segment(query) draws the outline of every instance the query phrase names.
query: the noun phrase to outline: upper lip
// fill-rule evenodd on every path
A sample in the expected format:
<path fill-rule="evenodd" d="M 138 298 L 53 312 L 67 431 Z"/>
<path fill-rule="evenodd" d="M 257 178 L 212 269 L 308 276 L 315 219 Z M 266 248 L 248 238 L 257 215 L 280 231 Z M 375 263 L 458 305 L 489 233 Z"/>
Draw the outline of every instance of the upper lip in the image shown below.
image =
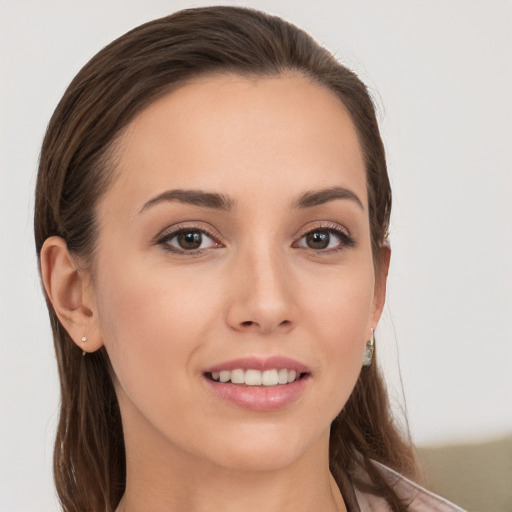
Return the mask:
<path fill-rule="evenodd" d="M 283 369 L 294 370 L 298 373 L 310 373 L 310 370 L 308 366 L 296 360 L 283 356 L 275 355 L 277 356 L 265 357 L 253 356 L 235 359 L 228 361 L 216 364 L 206 369 L 205 373 L 225 371 L 231 371 L 237 369 L 254 369 L 262 371 L 273 369 Z"/>

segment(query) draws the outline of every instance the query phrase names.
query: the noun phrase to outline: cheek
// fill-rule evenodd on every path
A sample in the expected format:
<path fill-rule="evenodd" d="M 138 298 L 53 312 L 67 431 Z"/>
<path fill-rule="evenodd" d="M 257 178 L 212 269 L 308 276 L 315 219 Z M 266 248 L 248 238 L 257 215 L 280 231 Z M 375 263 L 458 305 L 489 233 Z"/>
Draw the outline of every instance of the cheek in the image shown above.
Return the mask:
<path fill-rule="evenodd" d="M 367 270 L 359 273 L 353 271 L 349 276 L 333 278 L 324 283 L 324 288 L 311 295 L 309 302 L 308 316 L 311 335 L 316 341 L 322 355 L 322 363 L 319 370 L 325 376 L 322 380 L 323 390 L 323 406 L 328 409 L 331 420 L 336 416 L 345 404 L 354 387 L 362 367 L 363 356 L 371 325 L 373 297 L 373 274 Z"/>
<path fill-rule="evenodd" d="M 163 393 L 175 388 L 178 381 L 185 382 L 184 375 L 193 371 L 191 360 L 195 351 L 199 349 L 205 338 L 204 333 L 209 329 L 209 321 L 216 309 L 214 298 L 208 296 L 206 291 L 199 293 L 202 299 L 198 301 L 198 292 L 194 282 L 179 274 L 170 275 L 168 271 L 137 263 L 137 259 L 130 260 L 118 255 L 114 266 L 105 261 L 102 266 L 110 270 L 100 277 L 97 294 L 103 340 L 118 381 L 126 393 L 137 403 L 144 403 L 149 395 L 154 401 Z"/>
<path fill-rule="evenodd" d="M 204 319 L 207 306 L 214 307 L 213 297 L 209 297 L 208 286 L 199 287 L 200 283 L 189 273 L 169 270 L 170 266 L 160 262 L 151 264 L 138 257 L 131 258 L 115 255 L 102 263 L 102 268 L 109 270 L 98 278 L 98 308 L 102 316 L 101 321 L 106 337 L 105 343 L 122 343 L 121 334 L 143 346 L 148 346 L 154 343 L 191 337 L 200 326 L 197 319 Z"/>
<path fill-rule="evenodd" d="M 359 269 L 350 269 L 346 272 L 337 272 L 323 279 L 321 286 L 309 286 L 312 292 L 304 296 L 305 302 L 301 308 L 310 315 L 311 325 L 333 350 L 345 351 L 361 345 L 368 335 L 372 312 L 374 288 L 373 272 L 366 267 Z"/>

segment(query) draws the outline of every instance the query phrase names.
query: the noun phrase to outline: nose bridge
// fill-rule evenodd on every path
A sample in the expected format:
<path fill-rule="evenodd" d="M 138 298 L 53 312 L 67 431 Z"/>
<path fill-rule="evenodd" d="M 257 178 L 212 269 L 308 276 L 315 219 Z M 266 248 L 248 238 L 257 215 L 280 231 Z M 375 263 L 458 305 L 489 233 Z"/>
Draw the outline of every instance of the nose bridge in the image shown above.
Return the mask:
<path fill-rule="evenodd" d="M 236 270 L 233 279 L 233 294 L 230 315 L 230 324 L 238 329 L 246 329 L 257 330 L 263 333 L 269 333 L 277 328 L 282 329 L 289 328 L 294 323 L 293 312 L 293 295 L 291 291 L 292 281 L 283 248 L 279 243 L 270 241 L 268 236 L 259 236 L 258 239 L 253 238 L 250 242 L 241 247 L 236 258 Z"/>

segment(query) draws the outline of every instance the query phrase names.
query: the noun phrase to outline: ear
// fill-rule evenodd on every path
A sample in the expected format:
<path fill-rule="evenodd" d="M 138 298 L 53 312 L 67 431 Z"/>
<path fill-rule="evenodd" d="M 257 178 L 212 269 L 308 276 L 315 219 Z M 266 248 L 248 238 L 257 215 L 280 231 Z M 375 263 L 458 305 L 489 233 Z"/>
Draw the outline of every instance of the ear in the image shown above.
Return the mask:
<path fill-rule="evenodd" d="M 380 245 L 375 278 L 375 286 L 373 306 L 373 315 L 372 322 L 375 328 L 377 325 L 381 316 L 385 303 L 387 278 L 389 269 L 391 253 L 391 247 L 387 242 Z"/>
<path fill-rule="evenodd" d="M 48 297 L 59 320 L 74 342 L 83 350 L 87 352 L 92 352 L 100 348 L 103 344 L 99 329 L 97 311 L 94 302 L 94 297 L 89 277 L 81 271 L 69 252 L 65 241 L 61 237 L 54 236 L 47 239 L 44 243 L 40 255 L 41 273 L 44 288 Z M 87 341 L 82 341 L 85 336 Z"/>

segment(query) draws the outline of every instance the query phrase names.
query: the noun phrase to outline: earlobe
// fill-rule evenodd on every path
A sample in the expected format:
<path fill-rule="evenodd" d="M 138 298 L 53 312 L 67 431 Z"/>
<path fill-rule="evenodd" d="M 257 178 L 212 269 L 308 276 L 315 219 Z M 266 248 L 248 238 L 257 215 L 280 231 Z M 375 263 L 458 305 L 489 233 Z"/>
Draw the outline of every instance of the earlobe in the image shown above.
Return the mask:
<path fill-rule="evenodd" d="M 97 320 L 92 304 L 88 304 L 86 290 L 88 283 L 86 277 L 79 269 L 68 250 L 66 243 L 61 237 L 54 236 L 49 238 L 44 242 L 40 256 L 41 274 L 44 288 L 47 296 L 59 320 L 75 343 L 84 350 L 91 352 L 100 348 L 102 343 L 97 331 Z M 81 341 L 86 337 L 86 342 Z"/>

